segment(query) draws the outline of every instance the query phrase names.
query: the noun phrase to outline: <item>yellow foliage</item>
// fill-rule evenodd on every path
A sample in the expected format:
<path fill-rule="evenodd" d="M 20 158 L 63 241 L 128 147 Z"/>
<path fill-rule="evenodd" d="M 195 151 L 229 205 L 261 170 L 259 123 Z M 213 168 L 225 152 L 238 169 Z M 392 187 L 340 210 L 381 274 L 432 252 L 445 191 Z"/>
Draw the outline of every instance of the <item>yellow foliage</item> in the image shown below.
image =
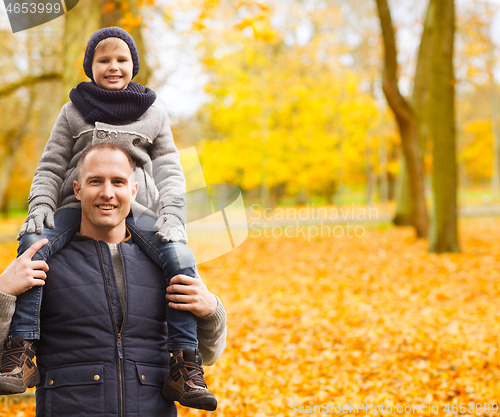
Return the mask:
<path fill-rule="evenodd" d="M 206 26 L 202 23 L 198 21 L 194 21 L 196 22 L 193 22 L 192 27 L 193 30 L 202 30 L 206 28 Z"/>
<path fill-rule="evenodd" d="M 257 14 L 250 17 L 246 17 L 234 26 L 237 30 L 243 30 L 248 27 L 252 28 L 254 35 L 255 39 L 260 40 L 267 42 L 271 42 L 275 39 L 277 35 L 275 30 L 271 26 L 268 20 L 268 16 L 263 14 Z"/>
<path fill-rule="evenodd" d="M 440 415 L 446 415 L 443 405 L 474 402 L 484 404 L 498 403 L 500 370 L 498 339 L 500 328 L 500 246 L 497 238 L 500 227 L 499 218 L 464 219 L 460 224 L 462 254 L 429 255 L 426 240 L 414 240 L 411 228 L 376 229 L 365 225 L 364 237 L 348 237 L 346 230 L 342 237 L 322 236 L 306 239 L 296 232 L 276 233 L 277 238 L 258 237 L 255 228 L 245 243 L 230 253 L 200 266 L 200 273 L 209 288 L 221 297 L 228 315 L 228 342 L 226 350 L 214 366 L 205 368 L 206 381 L 219 400 L 219 408 L 213 413 L 179 407 L 180 416 L 240 417 L 245 416 L 288 416 L 292 414 L 291 406 L 337 405 L 363 403 L 372 405 L 409 406 L 439 404 Z M 0 407 L 0 416 L 15 417 L 26 404 L 8 411 Z M 402 413 L 401 416 L 434 416 L 425 407 L 421 414 Z M 8 246 L 12 256 L 16 243 L 0 246 L 2 254 Z"/>
<path fill-rule="evenodd" d="M 102 12 L 103 14 L 108 13 L 109 13 L 115 10 L 115 6 L 114 2 L 107 2 L 103 7 Z"/>
<path fill-rule="evenodd" d="M 201 111 L 209 116 L 214 135 L 204 140 L 201 147 L 207 180 L 212 183 L 231 182 L 246 189 L 256 187 L 264 182 L 268 187 L 287 182 L 290 192 L 297 192 L 303 188 L 320 193 L 332 184 L 340 181 L 343 174 L 345 183 L 354 183 L 364 179 L 365 175 L 364 149 L 371 144 L 378 112 L 374 99 L 359 89 L 360 81 L 359 76 L 346 70 L 341 73 L 335 73 L 325 65 L 315 59 L 315 50 L 303 49 L 298 51 L 279 44 L 271 45 L 240 35 L 233 47 L 220 57 L 210 55 L 204 62 L 211 74 L 213 80 L 205 88 L 213 99 Z"/>
<path fill-rule="evenodd" d="M 238 2 L 236 7 L 238 8 L 245 7 L 252 7 L 254 6 L 263 11 L 265 11 L 269 10 L 269 7 L 262 3 L 251 0 L 242 0 Z"/>
<path fill-rule="evenodd" d="M 13 404 L 7 407 L 0 403 L 0 416 L 9 417 L 35 417 L 36 411 L 34 403 L 21 402 L 23 403 Z"/>
<path fill-rule="evenodd" d="M 477 120 L 467 124 L 464 128 L 465 135 L 462 151 L 460 157 L 465 164 L 465 169 L 469 178 L 478 183 L 482 179 L 490 179 L 492 174 L 493 164 L 493 147 L 492 124 L 490 120 Z"/>
<path fill-rule="evenodd" d="M 397 142 L 393 124 L 384 108 L 381 112 L 369 91 L 365 75 L 338 64 L 332 57 L 349 52 L 346 48 L 335 48 L 331 45 L 336 43 L 329 33 L 313 34 L 309 42 L 302 44 L 292 42 L 290 33 L 297 29 L 292 24 L 285 29 L 271 24 L 277 12 L 269 2 L 264 7 L 251 1 L 241 1 L 236 4 L 222 0 L 200 10 L 202 18 L 195 23 L 204 31 L 204 40 L 200 45 L 202 61 L 211 80 L 203 87 L 211 99 L 199 112 L 207 122 L 204 139 L 199 147 L 208 183 L 230 182 L 245 189 L 255 188 L 264 185 L 271 187 L 285 183 L 289 194 L 305 190 L 315 194 L 327 193 L 341 183 L 348 186 L 357 185 L 366 181 L 368 163 L 377 173 L 381 168 L 397 171 L 397 154 L 394 150 Z M 378 156 L 382 147 L 386 152 L 388 164 L 380 167 Z M 307 8 L 297 6 L 290 15 L 303 13 Z"/>
<path fill-rule="evenodd" d="M 213 368 L 206 368 L 208 383 L 219 399 L 219 409 L 210 416 L 290 416 L 292 403 L 300 406 L 357 404 L 412 406 L 440 402 L 440 416 L 446 403 L 495 403 L 500 397 L 500 391 L 495 381 L 500 377 L 498 347 L 500 284 L 500 250 L 494 230 L 500 230 L 500 219 L 479 219 L 460 222 L 463 254 L 443 255 L 428 254 L 426 240 L 414 241 L 411 229 L 367 230 L 363 238 L 318 237 L 309 242 L 302 237 L 288 238 L 283 234 L 278 238 L 252 237 L 230 254 L 201 266 L 201 274 L 208 286 L 222 298 L 228 314 L 228 348 Z M 182 408 L 178 414 L 185 416 L 208 416 L 210 413 Z M 402 415 L 432 416 L 426 407 L 423 413 Z"/>
<path fill-rule="evenodd" d="M 124 17 L 121 18 L 119 24 L 121 27 L 130 32 L 133 29 L 140 26 L 142 22 L 142 16 L 139 16 L 134 18 L 131 12 L 127 12 Z"/>

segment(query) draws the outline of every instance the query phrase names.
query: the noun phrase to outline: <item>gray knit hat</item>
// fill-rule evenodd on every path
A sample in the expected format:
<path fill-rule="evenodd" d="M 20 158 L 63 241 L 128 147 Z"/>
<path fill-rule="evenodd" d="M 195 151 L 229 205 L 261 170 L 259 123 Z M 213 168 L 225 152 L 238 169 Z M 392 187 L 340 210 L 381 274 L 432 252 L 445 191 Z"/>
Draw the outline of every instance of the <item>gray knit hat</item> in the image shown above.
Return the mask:
<path fill-rule="evenodd" d="M 93 81 L 92 66 L 95 49 L 99 42 L 107 38 L 118 38 L 124 41 L 128 45 L 133 61 L 133 70 L 132 79 L 136 76 L 139 70 L 140 65 L 138 51 L 133 37 L 126 31 L 119 27 L 108 27 L 99 30 L 94 33 L 89 40 L 87 46 L 84 57 L 83 67 L 86 75 Z"/>

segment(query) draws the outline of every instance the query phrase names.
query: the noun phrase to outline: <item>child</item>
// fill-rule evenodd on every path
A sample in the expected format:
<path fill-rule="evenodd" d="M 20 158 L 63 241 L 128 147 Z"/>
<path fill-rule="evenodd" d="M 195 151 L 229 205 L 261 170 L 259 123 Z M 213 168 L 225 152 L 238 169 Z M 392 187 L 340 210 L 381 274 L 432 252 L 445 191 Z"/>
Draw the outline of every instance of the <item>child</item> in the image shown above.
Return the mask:
<path fill-rule="evenodd" d="M 73 238 L 78 231 L 81 214 L 80 205 L 73 193 L 73 182 L 77 179 L 75 167 L 83 151 L 93 143 L 112 142 L 122 146 L 137 163 L 136 180 L 139 184 L 139 191 L 132 210 L 151 214 L 138 217 L 137 222 L 129 216 L 127 226 L 134 240 L 148 256 L 164 270 L 168 282 L 177 273 L 196 277 L 194 256 L 188 247 L 185 230 L 186 212 L 185 181 L 166 113 L 152 106 L 157 96 L 152 90 L 132 81 L 139 69 L 139 57 L 134 40 L 126 31 L 117 27 L 108 27 L 95 32 L 91 37 L 86 48 L 83 65 L 86 74 L 93 82 L 81 82 L 70 94 L 71 103 L 64 105 L 54 127 L 35 174 L 29 197 L 29 213 L 20 233 L 19 255 L 35 241 L 45 237 L 50 240 L 32 260 L 47 260 Z M 196 319 L 193 314 L 167 307 L 167 316 L 171 357 L 170 377 L 165 382 L 162 392 L 163 396 L 189 407 L 216 410 L 217 400 L 207 389 L 203 376 L 201 356 L 197 348 Z M 39 373 L 32 361 L 34 354 L 33 344 L 40 336 L 39 318 L 42 288 L 37 287 L 18 297 L 16 308 L 0 369 L 0 394 L 18 393 L 39 383 Z"/>

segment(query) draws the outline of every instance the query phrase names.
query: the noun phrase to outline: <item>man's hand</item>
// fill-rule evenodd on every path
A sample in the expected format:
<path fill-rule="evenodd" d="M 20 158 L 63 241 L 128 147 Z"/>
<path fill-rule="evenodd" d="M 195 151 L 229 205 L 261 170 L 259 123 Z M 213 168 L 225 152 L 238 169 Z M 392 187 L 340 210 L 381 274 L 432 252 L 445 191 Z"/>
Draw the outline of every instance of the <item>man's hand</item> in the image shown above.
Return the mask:
<path fill-rule="evenodd" d="M 41 239 L 32 245 L 19 257 L 12 262 L 0 276 L 0 291 L 8 294 L 17 296 L 32 288 L 34 286 L 41 286 L 45 284 L 46 272 L 50 269 L 45 261 L 32 261 L 31 259 L 39 249 L 48 243 L 48 239 Z"/>
<path fill-rule="evenodd" d="M 197 273 L 197 278 L 193 278 L 185 275 L 177 275 L 171 278 L 169 287 L 167 287 L 167 293 L 166 297 L 169 302 L 169 307 L 179 310 L 189 311 L 198 317 L 204 317 L 214 312 L 217 308 L 217 300 L 214 294 L 210 293 L 200 276 Z"/>

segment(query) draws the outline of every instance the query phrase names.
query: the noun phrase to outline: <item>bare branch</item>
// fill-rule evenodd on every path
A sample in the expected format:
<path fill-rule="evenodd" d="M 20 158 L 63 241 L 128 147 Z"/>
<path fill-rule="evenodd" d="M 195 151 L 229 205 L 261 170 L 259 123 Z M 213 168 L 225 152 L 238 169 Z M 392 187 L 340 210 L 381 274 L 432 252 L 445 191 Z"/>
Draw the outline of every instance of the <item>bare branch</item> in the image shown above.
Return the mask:
<path fill-rule="evenodd" d="M 8 95 L 14 92 L 23 87 L 29 87 L 41 82 L 51 81 L 58 80 L 62 80 L 62 73 L 48 73 L 46 74 L 42 74 L 38 76 L 28 76 L 21 80 L 6 86 L 0 89 L 0 97 Z"/>

